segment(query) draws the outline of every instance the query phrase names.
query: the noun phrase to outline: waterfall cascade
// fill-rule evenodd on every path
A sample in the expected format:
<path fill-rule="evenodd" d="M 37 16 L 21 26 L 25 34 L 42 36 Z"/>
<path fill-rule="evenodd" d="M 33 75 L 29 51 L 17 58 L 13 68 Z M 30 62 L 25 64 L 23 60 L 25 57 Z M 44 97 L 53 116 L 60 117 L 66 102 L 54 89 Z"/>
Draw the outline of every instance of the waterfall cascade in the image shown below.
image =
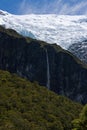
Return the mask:
<path fill-rule="evenodd" d="M 49 59 L 47 49 L 46 50 L 46 55 L 47 67 L 47 85 L 46 85 L 49 90 L 50 90 L 50 70 L 49 63 Z"/>

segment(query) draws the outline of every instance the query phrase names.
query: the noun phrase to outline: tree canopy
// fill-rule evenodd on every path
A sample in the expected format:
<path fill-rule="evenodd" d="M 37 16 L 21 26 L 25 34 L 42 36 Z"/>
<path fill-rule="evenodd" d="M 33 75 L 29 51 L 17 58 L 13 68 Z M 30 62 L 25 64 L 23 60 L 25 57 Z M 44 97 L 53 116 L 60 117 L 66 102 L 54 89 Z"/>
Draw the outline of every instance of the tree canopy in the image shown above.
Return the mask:
<path fill-rule="evenodd" d="M 87 104 L 86 104 L 83 109 L 79 116 L 79 119 L 75 119 L 73 122 L 74 129 L 72 130 L 87 130 Z"/>

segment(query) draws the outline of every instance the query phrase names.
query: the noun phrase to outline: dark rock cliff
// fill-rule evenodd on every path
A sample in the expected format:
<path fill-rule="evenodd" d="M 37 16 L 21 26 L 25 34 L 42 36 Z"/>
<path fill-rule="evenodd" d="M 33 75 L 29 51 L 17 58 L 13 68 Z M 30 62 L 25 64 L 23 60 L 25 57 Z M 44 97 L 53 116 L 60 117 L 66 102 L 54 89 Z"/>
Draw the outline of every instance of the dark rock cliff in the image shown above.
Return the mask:
<path fill-rule="evenodd" d="M 51 45 L 41 41 L 35 40 L 28 38 L 23 37 L 18 34 L 14 31 L 10 30 L 7 30 L 1 27 L 0 28 L 0 69 L 7 70 L 13 73 L 16 73 L 21 76 L 24 77 L 28 78 L 31 81 L 38 81 L 40 85 L 43 85 L 49 87 L 47 88 L 59 94 L 64 95 L 76 101 L 82 102 L 83 103 L 87 103 L 87 66 L 86 66 L 78 59 L 70 53 L 69 52 L 64 50 L 60 47 L 55 44 L 53 44 Z"/>

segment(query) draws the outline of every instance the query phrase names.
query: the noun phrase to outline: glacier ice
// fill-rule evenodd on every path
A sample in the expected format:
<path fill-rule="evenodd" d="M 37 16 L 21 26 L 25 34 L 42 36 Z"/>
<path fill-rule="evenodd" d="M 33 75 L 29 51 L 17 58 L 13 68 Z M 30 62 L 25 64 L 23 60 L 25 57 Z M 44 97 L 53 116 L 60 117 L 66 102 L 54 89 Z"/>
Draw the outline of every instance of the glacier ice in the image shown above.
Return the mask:
<path fill-rule="evenodd" d="M 57 15 L 53 14 L 39 15 L 32 14 L 26 15 L 16 15 L 10 14 L 6 12 L 2 11 L 0 14 L 0 25 L 4 26 L 4 27 L 13 29 L 17 31 L 19 33 L 25 36 L 28 36 L 32 38 L 48 42 L 49 43 L 55 43 L 61 46 L 65 49 L 66 49 L 71 45 L 74 43 L 77 43 L 82 41 L 86 39 L 87 39 L 87 16 L 83 15 L 74 16 L 64 15 Z M 6 14 L 7 15 L 2 15 L 2 14 Z M 1 12 L 1 9 L 0 11 Z"/>

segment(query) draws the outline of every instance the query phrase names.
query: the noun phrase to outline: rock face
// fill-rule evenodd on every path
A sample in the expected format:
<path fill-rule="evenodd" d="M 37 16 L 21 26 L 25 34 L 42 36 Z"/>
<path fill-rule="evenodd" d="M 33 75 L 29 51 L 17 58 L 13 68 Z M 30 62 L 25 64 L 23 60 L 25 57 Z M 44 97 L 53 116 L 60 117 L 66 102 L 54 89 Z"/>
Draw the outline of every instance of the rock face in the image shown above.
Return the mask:
<path fill-rule="evenodd" d="M 61 95 L 64 95 L 76 101 L 78 101 L 82 103 L 87 103 L 87 66 L 81 63 L 81 61 L 77 59 L 77 58 L 67 51 L 64 50 L 60 47 L 55 44 L 51 45 L 48 44 L 44 42 L 30 39 L 31 38 L 26 38 L 19 35 L 14 31 L 10 30 L 5 30 L 4 28 L 0 27 L 0 69 L 7 70 L 13 73 L 17 73 L 19 75 L 23 77 L 25 77 L 31 81 L 38 81 L 40 85 L 43 85 L 47 87 L 51 90 Z"/>
<path fill-rule="evenodd" d="M 84 41 L 76 44 L 72 44 L 68 49 L 68 50 L 78 57 L 80 59 L 85 63 L 87 64 L 87 40 Z"/>

